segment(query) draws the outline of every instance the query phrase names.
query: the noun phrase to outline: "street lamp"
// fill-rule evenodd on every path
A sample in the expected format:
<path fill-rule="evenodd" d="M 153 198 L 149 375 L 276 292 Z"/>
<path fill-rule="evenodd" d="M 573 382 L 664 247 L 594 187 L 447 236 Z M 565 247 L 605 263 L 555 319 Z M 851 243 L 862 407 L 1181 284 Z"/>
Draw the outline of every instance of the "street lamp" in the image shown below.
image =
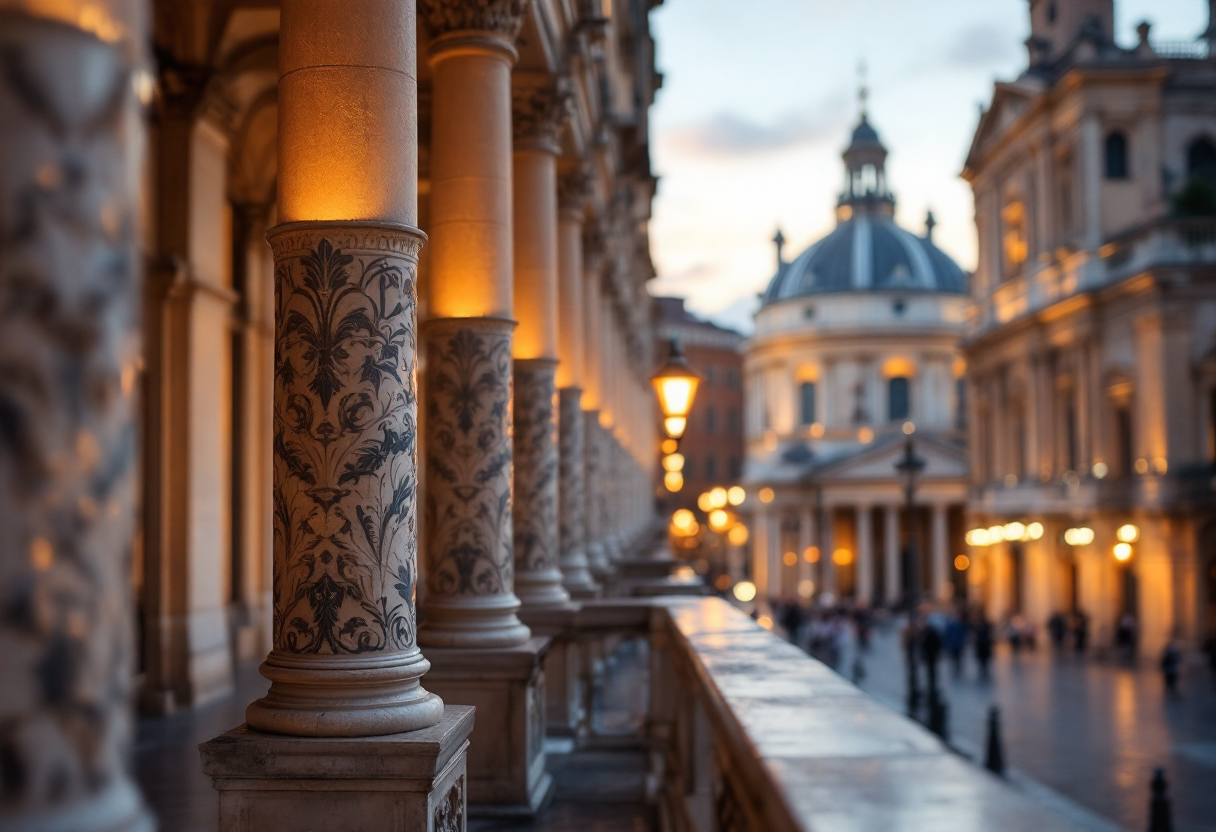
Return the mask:
<path fill-rule="evenodd" d="M 920 573 L 916 545 L 916 520 L 914 508 L 915 492 L 918 478 L 926 466 L 926 461 L 915 453 L 912 440 L 910 436 L 905 443 L 904 455 L 894 464 L 903 484 L 908 518 L 908 536 L 904 555 L 906 572 L 906 599 L 910 608 L 914 610 L 918 601 L 920 581 Z"/>
<path fill-rule="evenodd" d="M 656 392 L 663 417 L 664 430 L 671 439 L 679 439 L 684 433 L 687 426 L 687 420 L 701 379 L 688 365 L 678 341 L 673 338 L 670 342 L 670 351 L 666 364 L 653 375 L 651 380 Z"/>

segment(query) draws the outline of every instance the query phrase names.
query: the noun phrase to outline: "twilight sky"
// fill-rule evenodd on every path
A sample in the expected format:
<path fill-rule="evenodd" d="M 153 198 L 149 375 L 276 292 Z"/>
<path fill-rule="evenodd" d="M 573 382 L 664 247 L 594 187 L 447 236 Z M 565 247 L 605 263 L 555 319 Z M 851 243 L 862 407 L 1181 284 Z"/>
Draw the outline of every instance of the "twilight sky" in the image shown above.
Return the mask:
<path fill-rule="evenodd" d="M 975 236 L 970 188 L 958 177 L 978 119 L 978 104 L 990 102 L 993 80 L 1016 78 L 1026 63 L 1023 41 L 1029 33 L 1028 3 L 1024 0 L 669 0 L 650 13 L 664 82 L 651 116 L 653 166 L 660 180 L 651 229 L 652 251 L 659 277 L 649 285 L 653 294 L 686 296 L 690 310 L 749 332 L 755 293 L 762 290 L 775 270 L 774 229 L 783 228 L 788 260 L 834 227 L 834 202 L 843 182 L 841 152 L 857 119 L 858 64 L 867 66 L 870 118 L 888 149 L 888 181 L 897 199 L 896 220 L 907 229 L 921 231 L 929 207 L 938 221 L 934 240 L 968 271 L 975 266 Z M 1153 23 L 1152 40 L 1191 40 L 1208 25 L 1206 0 L 1116 0 L 1116 37 L 1124 46 L 1136 43 L 1135 25 L 1146 18 Z"/>

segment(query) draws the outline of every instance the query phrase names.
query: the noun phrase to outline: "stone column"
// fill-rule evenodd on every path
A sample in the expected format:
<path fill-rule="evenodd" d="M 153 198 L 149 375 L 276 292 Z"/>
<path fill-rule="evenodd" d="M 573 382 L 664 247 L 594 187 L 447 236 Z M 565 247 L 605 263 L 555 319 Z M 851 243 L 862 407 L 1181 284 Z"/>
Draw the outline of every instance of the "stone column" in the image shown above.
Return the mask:
<path fill-rule="evenodd" d="M 894 505 L 886 505 L 884 511 L 884 600 L 889 605 L 898 604 L 902 596 L 899 519 L 899 508 Z"/>
<path fill-rule="evenodd" d="M 821 538 L 822 542 L 820 560 L 819 560 L 822 591 L 835 594 L 837 590 L 835 568 L 833 557 L 835 547 L 834 524 L 834 507 L 827 506 L 822 509 Z"/>
<path fill-rule="evenodd" d="M 858 601 L 868 605 L 872 603 L 874 594 L 873 541 L 870 505 L 858 505 L 856 509 L 857 545 L 855 574 L 856 578 L 856 596 Z"/>
<path fill-rule="evenodd" d="M 949 554 L 947 514 L 947 506 L 939 503 L 932 506 L 931 532 L 931 598 L 940 600 L 949 599 L 949 594 L 947 588 L 950 584 L 949 579 Z"/>
<path fill-rule="evenodd" d="M 758 508 L 754 515 L 754 528 L 752 536 L 752 560 L 751 577 L 757 591 L 757 598 L 767 596 L 769 589 L 769 563 L 768 559 L 769 537 L 769 511 L 765 508 Z"/>
<path fill-rule="evenodd" d="M 584 496 L 586 552 L 592 574 L 600 582 L 613 571 L 604 544 L 602 514 L 605 492 L 602 429 L 600 422 L 600 411 L 603 393 L 602 380 L 601 308 L 602 298 L 597 274 L 594 268 L 589 270 L 585 284 L 583 317 L 584 369 L 584 388 L 582 400 L 584 424 Z M 598 236 L 593 234 L 590 254 L 598 258 Z"/>
<path fill-rule="evenodd" d="M 801 512 L 799 519 L 799 538 L 797 575 L 799 584 L 807 580 L 812 580 L 812 564 L 808 559 L 809 549 L 814 546 L 815 534 L 814 511 L 808 507 Z"/>
<path fill-rule="evenodd" d="M 514 571 L 512 376 L 514 296 L 511 69 L 517 57 L 514 44 L 528 0 L 422 0 L 417 6 L 430 31 L 428 62 L 432 72 L 429 314 L 422 328 L 426 351 L 426 583 L 419 637 L 433 666 L 427 684 L 447 701 L 477 706 L 478 718 L 469 753 L 469 811 L 531 814 L 543 803 L 553 786 L 544 764 L 545 691 L 542 664 L 550 639 L 537 637 L 519 620 Z M 542 400 L 539 414 L 530 403 L 526 422 L 548 433 L 538 443 L 551 446 L 553 421 Z M 535 315 L 523 335 L 525 343 L 540 344 L 529 357 L 547 358 Z M 552 408 L 552 357 L 540 375 Z"/>
<path fill-rule="evenodd" d="M 7 58 L 0 84 L 0 201 L 0 422 L 0 591 L 6 612 L 0 620 L 0 656 L 5 676 L 0 696 L 4 780 L 0 827 L 17 830 L 152 830 L 154 826 L 127 771 L 131 734 L 131 677 L 134 662 L 129 561 L 135 514 L 135 391 L 140 348 L 137 193 L 142 126 L 133 84 L 145 72 L 143 10 L 132 2 L 8 3 L 0 13 L 0 50 Z"/>
<path fill-rule="evenodd" d="M 558 482 L 559 564 L 563 574 L 563 584 L 573 597 L 591 597 L 599 590 L 590 573 L 586 550 L 586 527 L 584 501 L 585 424 L 581 410 L 584 351 L 582 322 L 584 302 L 582 235 L 583 203 L 590 183 L 583 171 L 576 171 L 559 181 L 558 263 L 559 267 L 557 328 L 559 364 L 557 370 L 557 384 L 559 388 L 559 469 Z"/>
<path fill-rule="evenodd" d="M 556 387 L 558 296 L 557 191 L 556 157 L 559 151 L 558 132 L 568 98 L 555 86 L 518 86 L 513 100 L 514 158 L 514 288 L 516 316 L 519 324 L 514 341 L 514 501 L 513 510 L 516 592 L 525 608 L 565 607 L 569 603 L 558 562 L 558 404 Z"/>

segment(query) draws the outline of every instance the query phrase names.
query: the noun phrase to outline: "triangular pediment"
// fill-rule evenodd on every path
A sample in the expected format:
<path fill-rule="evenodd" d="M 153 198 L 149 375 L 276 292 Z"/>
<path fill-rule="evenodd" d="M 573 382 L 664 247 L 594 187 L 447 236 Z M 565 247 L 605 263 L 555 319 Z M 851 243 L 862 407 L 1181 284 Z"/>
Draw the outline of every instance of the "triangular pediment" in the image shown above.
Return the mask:
<path fill-rule="evenodd" d="M 858 452 L 815 471 L 816 479 L 838 481 L 861 480 L 887 480 L 896 476 L 896 464 L 905 454 L 905 442 L 902 437 L 889 437 L 887 441 L 881 441 Z M 962 479 L 968 476 L 967 456 L 963 447 L 928 436 L 920 436 L 913 440 L 914 453 L 926 462 L 920 480 L 951 479 Z"/>
<path fill-rule="evenodd" d="M 998 82 L 995 86 L 992 102 L 982 115 L 967 158 L 967 168 L 973 169 L 977 167 L 987 149 L 1011 128 L 1030 108 L 1033 101 L 1043 89 L 1042 81 L 1032 76 L 1026 76 L 1014 82 Z"/>

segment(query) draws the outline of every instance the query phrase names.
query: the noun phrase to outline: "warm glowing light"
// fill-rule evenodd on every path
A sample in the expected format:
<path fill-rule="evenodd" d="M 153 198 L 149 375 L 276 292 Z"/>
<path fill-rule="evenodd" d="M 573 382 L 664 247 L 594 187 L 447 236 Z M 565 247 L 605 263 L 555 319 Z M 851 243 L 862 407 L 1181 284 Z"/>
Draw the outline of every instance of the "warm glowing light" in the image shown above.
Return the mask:
<path fill-rule="evenodd" d="M 670 345 L 670 352 L 667 362 L 651 379 L 658 398 L 661 412 L 664 418 L 664 426 L 670 438 L 677 439 L 683 435 L 700 380 L 699 376 L 688 366 L 678 342 L 673 339 Z"/>
<path fill-rule="evenodd" d="M 1024 524 L 1015 521 L 1007 524 L 1003 528 L 1004 536 L 1006 540 L 1015 541 L 1019 541 L 1025 539 L 1026 527 Z"/>
<path fill-rule="evenodd" d="M 1005 487 L 1010 488 L 1016 487 L 1018 483 L 1018 479 L 1016 475 L 1012 474 L 1007 474 L 1003 480 Z"/>
<path fill-rule="evenodd" d="M 686 417 L 666 417 L 664 420 L 664 431 L 671 437 L 678 439 L 684 434 L 687 425 L 687 421 Z"/>
<path fill-rule="evenodd" d="M 766 615 L 762 615 L 757 618 L 757 624 L 767 630 L 773 630 L 773 622 L 771 617 Z"/>
<path fill-rule="evenodd" d="M 685 581 L 693 581 L 696 577 L 696 573 L 692 566 L 684 565 L 678 567 L 673 574 L 675 578 Z"/>
<path fill-rule="evenodd" d="M 1116 536 L 1119 541 L 1126 543 L 1133 543 L 1137 541 L 1140 535 L 1140 531 L 1138 527 L 1133 524 L 1126 524 L 1119 527 L 1116 532 Z"/>
<path fill-rule="evenodd" d="M 1135 461 L 1134 466 L 1136 473 L 1141 474 L 1146 474 L 1148 471 L 1148 460 L 1144 458 L 1140 458 Z"/>
<path fill-rule="evenodd" d="M 1125 562 L 1131 558 L 1133 552 L 1131 544 L 1127 542 L 1118 542 L 1113 548 L 1113 554 L 1116 560 L 1120 562 Z"/>
<path fill-rule="evenodd" d="M 815 587 L 814 581 L 809 579 L 802 579 L 798 585 L 798 595 L 806 600 L 812 597 L 814 593 Z"/>
<path fill-rule="evenodd" d="M 843 548 L 839 548 L 832 552 L 832 562 L 838 565 L 847 565 L 851 563 L 853 559 L 853 554 L 851 550 Z"/>
<path fill-rule="evenodd" d="M 970 560 L 967 555 L 959 554 L 954 560 L 954 565 L 957 571 L 966 571 L 970 565 Z"/>
<path fill-rule="evenodd" d="M 731 577 L 726 574 L 720 574 L 714 581 L 714 587 L 718 590 L 724 592 L 730 588 L 733 582 Z"/>
<path fill-rule="evenodd" d="M 810 546 L 805 549 L 803 553 L 804 560 L 809 563 L 818 563 L 820 556 L 820 551 L 818 547 L 814 546 Z"/>
<path fill-rule="evenodd" d="M 742 487 L 734 486 L 727 491 L 728 499 L 728 503 L 733 506 L 741 505 L 746 500 L 746 492 Z"/>
<path fill-rule="evenodd" d="M 758 495 L 759 498 L 762 503 L 770 503 L 774 500 L 775 496 L 774 490 L 768 487 L 764 487 L 759 490 Z"/>
<path fill-rule="evenodd" d="M 778 446 L 778 439 L 775 431 L 771 430 L 767 430 L 764 436 L 764 448 L 768 451 L 775 451 Z"/>
<path fill-rule="evenodd" d="M 661 444 L 661 450 L 663 454 L 673 454 L 678 450 L 679 442 L 674 439 L 664 439 Z"/>
<path fill-rule="evenodd" d="M 1027 527 L 1026 535 L 1031 540 L 1038 540 L 1044 535 L 1044 527 L 1042 523 L 1036 521 L 1031 523 Z"/>
<path fill-rule="evenodd" d="M 667 472 L 664 477 L 664 484 L 669 492 L 678 492 L 683 488 L 684 480 L 682 473 L 678 472 Z"/>
<path fill-rule="evenodd" d="M 858 440 L 864 444 L 868 444 L 873 441 L 874 433 L 872 429 L 868 427 L 863 427 L 858 432 Z"/>
<path fill-rule="evenodd" d="M 726 512 L 719 509 L 715 509 L 709 513 L 708 520 L 710 527 L 715 531 L 722 531 L 730 524 L 730 517 Z"/>
<path fill-rule="evenodd" d="M 697 499 L 697 505 L 700 510 L 707 513 L 713 509 L 713 507 L 710 501 L 710 496 L 708 492 L 706 492 L 699 495 Z"/>
<path fill-rule="evenodd" d="M 1094 532 L 1091 528 L 1085 527 L 1068 528 L 1064 533 L 1064 539 L 1065 543 L 1071 546 L 1086 546 L 1093 542 L 1094 538 Z"/>
<path fill-rule="evenodd" d="M 728 540 L 731 545 L 737 546 L 741 546 L 745 544 L 749 537 L 749 533 L 747 527 L 741 524 L 737 524 L 731 528 L 728 534 Z"/>
<path fill-rule="evenodd" d="M 684 455 L 677 453 L 666 455 L 662 460 L 662 466 L 665 471 L 670 472 L 680 472 L 684 469 L 685 460 Z"/>
<path fill-rule="evenodd" d="M 913 377 L 916 373 L 916 367 L 913 361 L 905 357 L 893 357 L 886 360 L 882 366 L 882 375 L 887 378 L 900 377 Z"/>
<path fill-rule="evenodd" d="M 1154 459 L 1153 464 L 1154 470 L 1159 474 L 1165 474 L 1168 469 L 1168 461 L 1163 457 L 1158 457 Z"/>
<path fill-rule="evenodd" d="M 672 524 L 675 528 L 683 530 L 688 528 L 696 523 L 695 516 L 690 510 L 682 508 L 674 512 L 672 516 Z"/>
<path fill-rule="evenodd" d="M 810 435 L 814 438 L 822 438 L 825 433 L 825 428 L 823 424 L 815 421 L 810 428 Z"/>
<path fill-rule="evenodd" d="M 722 487 L 714 487 L 709 493 L 710 503 L 713 508 L 721 508 L 727 505 L 728 499 L 728 495 L 726 489 Z"/>
<path fill-rule="evenodd" d="M 796 553 L 792 551 L 789 551 L 783 554 L 783 562 L 785 566 L 792 566 L 796 565 L 798 559 Z"/>
<path fill-rule="evenodd" d="M 744 603 L 749 602 L 755 598 L 757 593 L 755 584 L 750 581 L 739 581 L 734 587 L 733 592 L 736 599 Z"/>
<path fill-rule="evenodd" d="M 989 544 L 999 543 L 1005 539 L 1003 525 L 995 525 L 988 528 L 987 532 Z"/>
<path fill-rule="evenodd" d="M 965 540 L 968 545 L 976 547 L 981 547 L 989 545 L 988 531 L 984 528 L 976 528 L 968 531 L 965 536 Z"/>
<path fill-rule="evenodd" d="M 1092 466 L 1092 473 L 1095 478 L 1102 479 L 1106 477 L 1109 472 L 1109 469 L 1106 463 L 1099 461 Z"/>
<path fill-rule="evenodd" d="M 914 422 L 910 421 L 905 421 L 902 426 L 902 432 L 906 435 L 911 435 L 915 432 L 916 428 Z"/>

